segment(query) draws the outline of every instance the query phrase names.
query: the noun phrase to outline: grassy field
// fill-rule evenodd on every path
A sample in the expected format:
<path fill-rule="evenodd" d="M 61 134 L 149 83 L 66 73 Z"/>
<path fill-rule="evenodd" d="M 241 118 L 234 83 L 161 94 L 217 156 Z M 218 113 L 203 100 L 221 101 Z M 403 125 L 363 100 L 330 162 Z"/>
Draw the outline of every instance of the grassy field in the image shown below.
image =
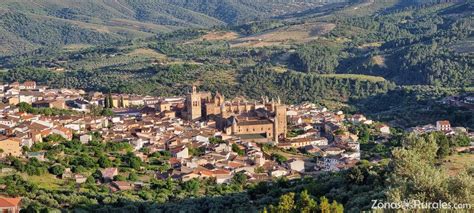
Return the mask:
<path fill-rule="evenodd" d="M 48 173 L 40 176 L 30 176 L 25 173 L 21 173 L 20 176 L 24 179 L 36 185 L 40 188 L 49 190 L 53 190 L 60 189 L 63 185 L 64 184 L 64 180 L 56 178 L 54 175 Z M 3 174 L 0 174 L 0 178 L 2 178 L 2 176 L 7 176 L 12 174 L 6 173 Z"/>
<path fill-rule="evenodd" d="M 462 153 L 464 154 L 455 154 L 451 156 L 448 156 L 443 162 L 442 167 L 446 170 L 449 175 L 454 176 L 458 174 L 464 170 L 467 169 L 474 167 L 474 154 Z"/>
<path fill-rule="evenodd" d="M 26 174 L 22 174 L 22 177 L 27 180 L 38 185 L 38 187 L 46 189 L 53 190 L 61 188 L 61 187 L 64 182 L 64 180 L 59 179 L 55 177 L 55 176 L 51 174 L 47 174 L 40 176 L 29 176 Z"/>

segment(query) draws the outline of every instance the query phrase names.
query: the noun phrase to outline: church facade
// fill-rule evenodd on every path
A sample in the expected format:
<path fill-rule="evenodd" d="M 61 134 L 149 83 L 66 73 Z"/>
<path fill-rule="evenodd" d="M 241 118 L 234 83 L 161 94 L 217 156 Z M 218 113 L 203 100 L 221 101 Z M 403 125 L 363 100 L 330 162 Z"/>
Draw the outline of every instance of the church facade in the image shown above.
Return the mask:
<path fill-rule="evenodd" d="M 214 95 L 209 92 L 198 92 L 194 85 L 192 91 L 186 96 L 185 105 L 185 110 L 182 116 L 188 120 L 215 120 L 218 129 L 229 135 L 235 135 L 247 140 L 257 142 L 268 142 L 272 141 L 278 144 L 278 140 L 284 138 L 287 132 L 287 120 L 286 113 L 287 109 L 285 105 L 280 102 L 279 98 L 275 101 L 273 98 L 270 102 L 266 97 L 259 102 L 256 101 L 250 102 L 242 98 L 236 98 L 230 101 L 226 101 L 223 95 L 218 92 Z"/>

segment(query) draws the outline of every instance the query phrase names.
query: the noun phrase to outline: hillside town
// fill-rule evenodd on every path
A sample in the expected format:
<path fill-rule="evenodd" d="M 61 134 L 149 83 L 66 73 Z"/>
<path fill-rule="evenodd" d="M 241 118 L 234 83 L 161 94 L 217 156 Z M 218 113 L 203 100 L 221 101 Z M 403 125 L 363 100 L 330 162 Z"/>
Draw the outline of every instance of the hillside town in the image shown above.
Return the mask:
<path fill-rule="evenodd" d="M 370 126 L 376 136 L 376 143 L 386 142 L 391 136 L 391 129 L 388 125 L 368 119 L 362 114 L 346 115 L 341 111 L 333 112 L 314 104 L 284 105 L 278 97 L 249 101 L 242 97 L 227 99 L 220 93 L 201 92 L 195 87 L 184 97 L 159 97 L 119 94 L 106 94 L 73 89 L 52 89 L 39 85 L 32 81 L 1 85 L 0 90 L 3 101 L 0 105 L 1 114 L 0 123 L 0 160 L 14 157 L 25 160 L 34 158 L 42 162 L 51 161 L 51 157 L 47 155 L 47 151 L 35 148 L 35 144 L 52 143 L 48 138 L 59 138 L 66 141 L 75 141 L 83 144 L 94 143 L 98 140 L 110 143 L 127 144 L 131 147 L 130 154 L 139 158 L 141 162 L 148 163 L 155 152 L 165 156 L 166 169 L 160 169 L 144 172 L 153 178 L 165 180 L 169 178 L 184 182 L 195 179 L 213 179 L 217 184 L 230 183 L 236 174 L 245 175 L 247 180 L 256 182 L 284 177 L 290 179 L 319 173 L 344 170 L 352 167 L 361 160 L 361 152 L 359 135 L 348 130 L 353 126 L 362 125 Z M 124 170 L 120 166 L 101 168 L 101 177 L 97 183 L 108 186 L 112 192 L 123 190 L 138 190 L 147 182 L 142 180 L 131 181 L 116 179 L 120 175 L 124 175 Z M 411 128 L 413 132 L 441 131 L 454 135 L 456 131 L 468 132 L 462 128 L 451 128 L 449 121 L 438 121 L 435 125 Z M 65 167 L 64 172 L 54 178 L 71 180 L 78 184 L 85 183 L 91 173 Z M 15 168 L 3 167 L 0 173 L 7 174 L 15 172 Z M 115 156 L 107 156 L 112 161 Z"/>
<path fill-rule="evenodd" d="M 181 173 L 184 179 L 194 172 L 204 177 L 210 173 L 201 172 L 200 166 L 211 164 L 218 172 L 227 174 L 227 178 L 231 177 L 231 173 L 246 170 L 251 176 L 256 166 L 265 166 L 271 175 L 275 170 L 286 170 L 285 175 L 290 174 L 292 170 L 289 165 L 276 165 L 264 155 L 259 144 L 271 144 L 283 149 L 302 148 L 311 153 L 317 153 L 321 156 L 341 156 L 333 166 L 321 168 L 335 170 L 352 164 L 360 158 L 356 135 L 350 134 L 333 135 L 335 131 L 343 127 L 343 121 L 366 122 L 360 114 L 347 119 L 341 112 L 333 113 L 310 104 L 294 106 L 283 105 L 280 100 L 269 100 L 266 96 L 259 101 L 249 102 L 240 97 L 226 102 L 218 91 L 214 96 L 209 92 L 197 92 L 195 87 L 186 97 L 164 97 L 135 96 L 116 94 L 88 93 L 81 90 L 67 89 L 49 89 L 30 81 L 22 83 L 14 83 L 0 87 L 4 101 L 1 105 L 2 116 L 0 123 L 2 138 L 1 146 L 3 151 L 2 156 L 29 157 L 38 155 L 38 153 L 22 153 L 22 147 L 30 147 L 52 134 L 58 135 L 67 140 L 77 139 L 86 144 L 92 139 L 91 133 L 99 133 L 105 141 L 116 142 L 128 141 L 132 146 L 135 153 L 141 155 L 139 151 L 146 147 L 151 153 L 165 150 L 171 152 L 173 156 L 170 160 L 177 170 L 189 171 Z M 45 108 L 65 110 L 66 114 L 42 113 L 34 114 L 23 111 L 17 106 L 21 103 L 25 103 L 35 108 Z M 95 115 L 90 112 L 97 106 L 110 108 L 113 113 L 109 116 Z M 198 157 L 189 154 L 189 147 L 198 148 L 205 147 L 205 154 Z M 231 148 L 232 144 L 236 144 L 245 151 L 245 156 L 238 156 Z M 288 123 L 291 129 L 301 132 L 295 137 L 286 137 Z M 217 138 L 226 143 L 214 144 L 208 141 Z M 298 172 L 306 171 L 300 168 Z"/>

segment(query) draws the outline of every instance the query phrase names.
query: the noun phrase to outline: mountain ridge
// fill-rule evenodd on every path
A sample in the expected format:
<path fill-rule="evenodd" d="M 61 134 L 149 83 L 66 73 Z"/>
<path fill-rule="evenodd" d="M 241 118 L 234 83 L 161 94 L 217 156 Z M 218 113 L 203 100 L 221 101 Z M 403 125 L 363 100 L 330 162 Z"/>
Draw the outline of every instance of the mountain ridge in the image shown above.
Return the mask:
<path fill-rule="evenodd" d="M 99 44 L 114 42 L 121 39 L 131 39 L 139 37 L 149 37 L 156 33 L 169 32 L 177 29 L 190 28 L 208 28 L 216 26 L 234 25 L 282 14 L 297 12 L 304 9 L 313 8 L 322 4 L 309 1 L 302 1 L 294 3 L 288 3 L 294 1 L 255 1 L 243 0 L 233 1 L 229 0 L 219 1 L 196 1 L 174 0 L 137 1 L 125 0 L 87 0 L 81 1 L 65 0 L 61 1 L 55 0 L 42 0 L 38 1 L 24 0 L 5 0 L 0 3 L 0 31 L 6 32 L 4 36 L 0 37 L 2 46 L 0 54 L 7 55 L 22 53 L 44 46 L 44 43 L 58 45 L 76 44 L 80 43 Z M 63 32 L 67 35 L 81 34 L 81 38 L 67 39 L 55 32 Z M 29 30 L 25 23 L 34 23 L 43 27 Z M 330 2 L 339 2 L 342 0 L 331 0 Z M 22 47 L 17 49 L 11 46 L 17 46 Z"/>

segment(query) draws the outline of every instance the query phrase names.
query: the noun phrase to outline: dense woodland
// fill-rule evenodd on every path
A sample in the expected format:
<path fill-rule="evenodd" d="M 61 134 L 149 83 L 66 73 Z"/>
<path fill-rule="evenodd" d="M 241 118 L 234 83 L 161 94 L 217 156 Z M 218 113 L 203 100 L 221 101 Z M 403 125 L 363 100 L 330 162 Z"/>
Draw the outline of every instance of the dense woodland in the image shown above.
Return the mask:
<path fill-rule="evenodd" d="M 65 0 L 61 1 L 48 0 L 32 3 L 27 0 L 5 0 L 0 3 L 0 44 L 0 56 L 23 53 L 51 45 L 76 44 L 108 44 L 119 39 L 145 38 L 161 32 L 168 32 L 178 29 L 220 26 L 242 24 L 275 16 L 307 10 L 321 6 L 321 2 L 315 1 L 294 2 L 289 0 L 273 1 L 230 0 L 212 1 L 165 0 L 155 1 L 140 1 L 124 0 L 110 1 L 106 0 L 86 1 Z M 347 2 L 344 0 L 327 0 L 324 2 Z"/>

